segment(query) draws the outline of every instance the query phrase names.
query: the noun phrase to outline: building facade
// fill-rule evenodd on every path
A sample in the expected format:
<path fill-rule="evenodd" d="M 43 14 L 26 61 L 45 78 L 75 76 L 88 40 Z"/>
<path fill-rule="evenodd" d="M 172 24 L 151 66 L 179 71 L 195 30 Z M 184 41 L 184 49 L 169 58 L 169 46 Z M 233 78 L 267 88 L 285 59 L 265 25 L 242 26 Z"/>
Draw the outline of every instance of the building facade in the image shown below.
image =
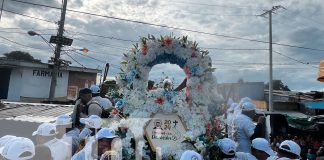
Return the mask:
<path fill-rule="evenodd" d="M 0 84 L 0 99 L 5 99 L 11 101 L 38 102 L 44 101 L 48 99 L 51 81 L 52 73 L 52 69 L 53 65 L 49 64 L 19 61 L 12 60 L 0 59 L 0 73 L 1 77 Z M 55 93 L 55 100 L 65 101 L 66 100 L 73 100 L 77 98 L 77 94 L 80 88 L 84 88 L 96 83 L 97 74 L 100 70 L 77 67 L 68 66 L 70 67 L 61 67 L 58 73 L 57 79 L 57 83 Z"/>

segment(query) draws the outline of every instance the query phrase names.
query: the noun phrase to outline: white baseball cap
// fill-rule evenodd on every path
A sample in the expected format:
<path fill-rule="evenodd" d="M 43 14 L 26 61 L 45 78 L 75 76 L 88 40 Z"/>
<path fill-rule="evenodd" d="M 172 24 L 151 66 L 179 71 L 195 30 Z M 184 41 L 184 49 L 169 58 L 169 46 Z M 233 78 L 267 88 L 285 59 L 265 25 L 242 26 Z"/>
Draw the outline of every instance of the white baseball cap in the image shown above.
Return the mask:
<path fill-rule="evenodd" d="M 251 111 L 256 109 L 256 106 L 251 102 L 245 102 L 247 103 L 243 103 L 242 106 L 242 111 Z"/>
<path fill-rule="evenodd" d="M 242 104 L 246 103 L 247 102 L 252 102 L 252 99 L 248 97 L 244 97 L 243 99 L 242 97 L 239 103 Z"/>
<path fill-rule="evenodd" d="M 271 148 L 269 143 L 266 139 L 262 138 L 256 138 L 252 140 L 252 142 L 251 146 L 256 149 L 267 153 L 270 156 L 275 156 L 276 154 Z"/>
<path fill-rule="evenodd" d="M 299 145 L 293 141 L 291 140 L 286 140 L 284 141 L 280 144 L 279 149 L 283 150 L 290 153 L 294 154 L 300 157 L 301 149 Z"/>
<path fill-rule="evenodd" d="M 68 115 L 61 115 L 56 118 L 55 125 L 68 125 L 72 124 L 72 118 Z"/>
<path fill-rule="evenodd" d="M 33 143 L 30 139 L 22 137 L 17 137 L 5 144 L 5 146 L 0 149 L 0 152 L 3 157 L 10 160 L 27 160 L 32 158 L 35 154 L 35 147 Z"/>
<path fill-rule="evenodd" d="M 98 141 L 98 139 L 107 138 L 112 138 L 119 137 L 115 135 L 115 131 L 113 129 L 109 128 L 103 128 L 99 130 L 95 136 Z"/>
<path fill-rule="evenodd" d="M 37 135 L 46 136 L 52 136 L 57 134 L 56 127 L 54 124 L 45 122 L 46 123 L 42 123 L 37 129 L 37 130 L 32 133 L 33 136 Z"/>
<path fill-rule="evenodd" d="M 102 120 L 101 117 L 100 117 L 96 115 L 92 115 L 87 118 L 80 118 L 80 122 L 83 124 L 87 125 L 89 128 L 93 128 L 97 129 L 101 128 L 102 124 Z"/>
<path fill-rule="evenodd" d="M 192 150 L 188 150 L 184 152 L 181 156 L 180 160 L 203 160 L 201 155 L 198 153 Z"/>
<path fill-rule="evenodd" d="M 93 94 L 97 94 L 100 93 L 100 89 L 99 86 L 95 85 L 92 85 L 90 88 L 90 89 Z"/>
<path fill-rule="evenodd" d="M 218 139 L 217 144 L 218 146 L 223 153 L 227 155 L 235 155 L 236 152 L 234 151 L 236 150 L 235 143 L 234 141 L 228 138 L 224 138 L 219 140 Z"/>
<path fill-rule="evenodd" d="M 11 135 L 6 135 L 0 138 L 0 147 L 3 147 L 6 143 L 11 141 L 13 139 L 18 137 Z"/>
<path fill-rule="evenodd" d="M 229 108 L 228 110 L 229 112 L 234 111 L 234 109 L 239 105 L 236 103 L 232 103 Z"/>

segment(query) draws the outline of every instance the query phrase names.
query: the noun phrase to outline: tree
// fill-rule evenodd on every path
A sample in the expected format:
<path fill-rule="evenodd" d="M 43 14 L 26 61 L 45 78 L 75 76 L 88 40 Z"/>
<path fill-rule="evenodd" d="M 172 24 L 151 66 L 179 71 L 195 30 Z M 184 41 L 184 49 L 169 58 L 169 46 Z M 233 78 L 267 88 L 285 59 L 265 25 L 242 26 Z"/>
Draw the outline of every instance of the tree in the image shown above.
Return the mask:
<path fill-rule="evenodd" d="M 281 80 L 273 80 L 273 89 L 276 90 L 287 91 L 291 91 L 288 86 L 284 84 Z M 269 84 L 268 82 L 265 86 L 265 89 L 269 89 Z"/>
<path fill-rule="evenodd" d="M 34 62 L 41 63 L 41 60 L 36 59 L 27 52 L 19 51 L 11 51 L 13 52 L 5 53 L 4 54 L 5 58 L 11 60 L 20 60 L 30 62 Z"/>

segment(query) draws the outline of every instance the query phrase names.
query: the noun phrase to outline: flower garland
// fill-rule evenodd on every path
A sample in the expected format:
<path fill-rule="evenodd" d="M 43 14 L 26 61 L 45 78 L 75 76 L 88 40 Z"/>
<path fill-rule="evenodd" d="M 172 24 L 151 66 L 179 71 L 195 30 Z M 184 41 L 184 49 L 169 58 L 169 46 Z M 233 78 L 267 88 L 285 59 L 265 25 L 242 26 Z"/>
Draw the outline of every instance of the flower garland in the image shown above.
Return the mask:
<path fill-rule="evenodd" d="M 165 113 L 177 113 L 182 119 L 186 125 L 188 130 L 186 135 L 192 139 L 200 135 L 204 134 L 206 130 L 204 125 L 210 120 L 209 108 L 216 108 L 218 104 L 215 102 L 221 99 L 216 88 L 216 80 L 212 74 L 214 70 L 211 59 L 208 55 L 208 51 L 201 50 L 196 42 L 187 41 L 187 37 L 178 38 L 169 36 L 157 38 L 150 36 L 141 38 L 141 43 L 134 45 L 134 48 L 123 56 L 120 69 L 121 71 L 117 77 L 117 82 L 120 86 L 120 90 L 124 96 L 120 103 L 123 103 L 123 113 L 129 115 L 130 118 L 149 118 L 154 113 L 160 112 Z M 176 92 L 160 89 L 148 91 L 147 88 L 149 73 L 151 69 L 154 65 L 168 62 L 179 65 L 184 71 L 186 75 L 187 83 L 185 92 Z M 183 149 L 187 147 L 179 147 Z M 181 151 L 176 154 L 181 154 Z"/>

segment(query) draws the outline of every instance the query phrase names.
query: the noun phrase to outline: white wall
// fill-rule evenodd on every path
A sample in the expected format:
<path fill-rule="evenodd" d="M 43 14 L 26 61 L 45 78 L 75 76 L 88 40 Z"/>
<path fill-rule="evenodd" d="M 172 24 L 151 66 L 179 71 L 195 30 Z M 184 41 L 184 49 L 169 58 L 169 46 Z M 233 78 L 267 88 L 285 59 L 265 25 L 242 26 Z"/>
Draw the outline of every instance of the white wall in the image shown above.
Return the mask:
<path fill-rule="evenodd" d="M 22 83 L 22 70 L 18 69 L 20 68 L 14 68 L 16 69 L 12 69 L 11 72 L 9 86 L 8 95 L 7 99 L 11 101 L 20 101 L 20 95 Z"/>
<path fill-rule="evenodd" d="M 19 101 L 20 97 L 37 98 L 47 98 L 49 97 L 49 93 L 51 80 L 51 70 L 49 69 L 37 68 L 23 68 L 19 69 L 13 69 L 11 74 L 10 81 L 8 97 L 9 100 Z M 67 71 L 60 71 L 60 76 L 58 76 L 57 80 L 57 84 L 55 92 L 55 97 L 66 97 L 67 95 L 68 82 L 69 72 Z"/>

